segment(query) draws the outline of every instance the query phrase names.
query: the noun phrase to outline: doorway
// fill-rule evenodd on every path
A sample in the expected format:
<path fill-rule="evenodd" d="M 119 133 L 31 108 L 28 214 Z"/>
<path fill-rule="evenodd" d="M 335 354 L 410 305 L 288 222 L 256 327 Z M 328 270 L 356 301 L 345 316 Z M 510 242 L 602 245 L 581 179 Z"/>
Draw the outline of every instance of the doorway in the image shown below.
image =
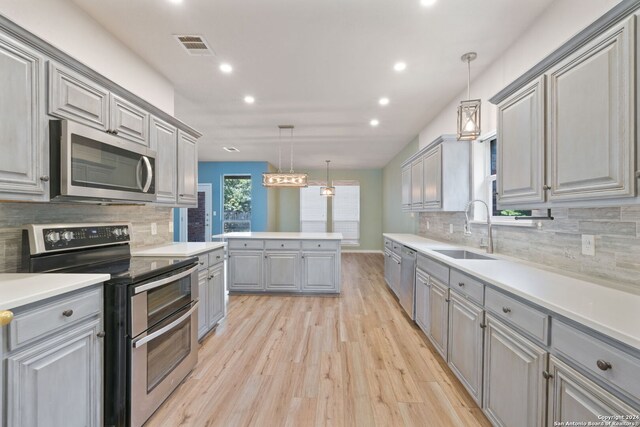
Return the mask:
<path fill-rule="evenodd" d="M 180 209 L 180 242 L 210 242 L 212 237 L 212 223 L 211 219 L 212 213 L 212 184 L 198 184 L 198 203 L 197 207 L 191 208 L 184 208 Z"/>
<path fill-rule="evenodd" d="M 252 180 L 251 175 L 224 175 L 223 180 L 223 200 L 222 233 L 236 232 L 246 232 L 251 231 L 252 196 Z"/>

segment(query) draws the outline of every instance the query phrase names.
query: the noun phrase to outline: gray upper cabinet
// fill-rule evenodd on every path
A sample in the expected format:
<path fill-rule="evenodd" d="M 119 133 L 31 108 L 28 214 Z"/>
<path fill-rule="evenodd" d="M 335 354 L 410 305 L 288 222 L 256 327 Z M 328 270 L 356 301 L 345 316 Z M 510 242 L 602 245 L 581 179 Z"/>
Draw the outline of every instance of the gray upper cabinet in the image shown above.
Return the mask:
<path fill-rule="evenodd" d="M 551 191 L 549 197 L 550 201 L 578 200 L 635 196 L 635 75 L 635 15 L 590 42 L 558 64 L 548 72 L 548 121 L 549 145 L 548 159 Z"/>
<path fill-rule="evenodd" d="M 197 205 L 198 182 L 198 156 L 196 139 L 182 131 L 178 131 L 178 145 L 177 149 L 178 169 L 178 204 L 181 206 L 193 206 Z"/>
<path fill-rule="evenodd" d="M 163 121 L 155 117 L 151 117 L 150 128 L 150 148 L 157 152 L 156 163 L 156 187 L 157 203 L 164 203 L 172 205 L 177 204 L 177 129 Z"/>
<path fill-rule="evenodd" d="M 548 425 L 552 426 L 556 423 L 572 421 L 577 421 L 600 423 L 602 416 L 617 416 L 626 417 L 640 415 L 639 411 L 633 409 L 570 367 L 551 355 L 549 364 L 551 377 L 549 389 L 549 408 Z M 632 426 L 634 421 L 630 421 Z"/>
<path fill-rule="evenodd" d="M 139 143 L 148 146 L 149 144 L 149 126 L 150 114 L 145 110 L 114 94 L 110 94 L 110 131 L 116 135 L 133 142 Z"/>
<path fill-rule="evenodd" d="M 438 145 L 426 153 L 424 157 L 423 198 L 423 203 L 425 208 L 435 208 L 437 209 L 442 207 L 442 146 Z"/>
<path fill-rule="evenodd" d="M 0 147 L 2 154 L 0 158 L 0 200 L 47 201 L 49 194 L 48 137 L 46 115 L 44 110 L 45 86 L 44 73 L 44 58 L 34 50 L 0 33 L 0 75 L 2 75 L 2 93 L 0 99 Z"/>
<path fill-rule="evenodd" d="M 501 322 L 490 314 L 486 314 L 486 329 L 485 330 L 483 406 L 485 413 L 495 427 L 544 427 L 546 420 L 545 414 L 546 406 L 546 381 L 543 376 L 547 362 L 547 354 L 544 349 L 533 343 Z"/>
<path fill-rule="evenodd" d="M 105 131 L 109 130 L 109 91 L 91 80 L 57 63 L 49 61 L 49 92 L 48 111 L 50 115 L 61 118 L 75 121 Z"/>
<path fill-rule="evenodd" d="M 407 165 L 402 168 L 402 186 L 401 190 L 402 210 L 411 210 L 411 194 L 412 190 L 411 183 L 411 165 Z"/>
<path fill-rule="evenodd" d="M 483 334 L 482 330 L 484 314 L 483 309 L 455 292 L 450 290 L 448 337 L 448 363 L 454 373 L 460 380 L 476 402 L 481 406 L 482 386 Z"/>
<path fill-rule="evenodd" d="M 411 163 L 411 209 L 419 209 L 423 207 L 423 160 L 422 158 L 415 160 Z"/>
<path fill-rule="evenodd" d="M 540 203 L 545 201 L 544 186 L 545 120 L 544 108 L 545 92 L 545 77 L 542 76 L 501 103 L 498 107 L 497 149 L 498 153 L 497 179 L 498 205 L 521 205 L 525 203 Z"/>
<path fill-rule="evenodd" d="M 429 332 L 428 336 L 436 349 L 446 361 L 448 347 L 447 343 L 448 335 L 448 320 L 449 298 L 449 288 L 445 285 L 436 280 L 431 277 L 429 291 Z"/>

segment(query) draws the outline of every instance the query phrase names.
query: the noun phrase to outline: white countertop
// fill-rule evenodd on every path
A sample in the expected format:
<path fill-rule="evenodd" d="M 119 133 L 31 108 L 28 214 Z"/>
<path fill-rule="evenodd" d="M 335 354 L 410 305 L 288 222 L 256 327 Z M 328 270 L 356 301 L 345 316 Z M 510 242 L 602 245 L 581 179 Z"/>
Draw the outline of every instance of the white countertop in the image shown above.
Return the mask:
<path fill-rule="evenodd" d="M 34 273 L 9 273 L 5 274 L 0 274 L 0 310 L 14 309 L 18 307 L 87 287 L 93 285 L 104 282 L 110 279 L 110 274 L 58 274 L 46 273 L 42 274 Z"/>
<path fill-rule="evenodd" d="M 478 278 L 486 282 L 558 314 L 575 321 L 640 350 L 640 295 L 609 287 L 534 267 L 530 263 L 520 262 L 499 254 L 488 255 L 497 260 L 466 260 L 454 259 L 438 253 L 433 249 L 468 248 L 432 240 L 409 234 L 397 234 L 385 233 L 384 236 Z M 473 252 L 484 253 L 477 249 L 469 249 Z"/>
<path fill-rule="evenodd" d="M 254 239 L 282 239 L 305 240 L 342 240 L 343 238 L 342 233 L 324 233 L 302 232 L 234 232 L 230 233 L 226 233 L 219 236 L 225 238 Z"/>
<path fill-rule="evenodd" d="M 223 247 L 227 244 L 223 242 L 175 242 L 158 246 L 141 248 L 131 250 L 132 256 L 182 257 L 195 256 L 201 254 Z"/>

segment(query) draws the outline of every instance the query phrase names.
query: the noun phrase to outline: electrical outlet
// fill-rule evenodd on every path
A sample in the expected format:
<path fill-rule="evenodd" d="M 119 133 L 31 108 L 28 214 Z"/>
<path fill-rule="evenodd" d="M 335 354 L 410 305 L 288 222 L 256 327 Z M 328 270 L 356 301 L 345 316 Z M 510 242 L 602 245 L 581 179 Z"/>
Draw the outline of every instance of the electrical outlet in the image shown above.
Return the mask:
<path fill-rule="evenodd" d="M 157 224 L 155 223 L 151 223 L 151 234 L 153 235 L 157 235 Z"/>
<path fill-rule="evenodd" d="M 449 224 L 449 233 L 452 234 L 453 234 L 454 231 L 453 224 Z"/>
<path fill-rule="evenodd" d="M 430 228 L 430 223 L 427 219 L 426 223 L 426 227 L 428 231 Z"/>
<path fill-rule="evenodd" d="M 595 236 L 593 235 L 582 235 L 582 254 L 588 256 L 595 256 Z"/>
<path fill-rule="evenodd" d="M 170 223 L 169 221 L 169 232 L 172 233 L 174 232 L 174 224 L 172 220 Z"/>

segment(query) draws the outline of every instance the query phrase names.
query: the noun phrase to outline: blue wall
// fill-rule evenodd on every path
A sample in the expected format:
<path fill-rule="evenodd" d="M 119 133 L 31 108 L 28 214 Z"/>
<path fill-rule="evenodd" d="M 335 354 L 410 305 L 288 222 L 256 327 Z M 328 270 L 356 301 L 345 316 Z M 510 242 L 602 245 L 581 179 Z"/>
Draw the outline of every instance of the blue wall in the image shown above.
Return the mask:
<path fill-rule="evenodd" d="M 267 189 L 262 186 L 262 173 L 268 172 L 268 162 L 199 162 L 198 171 L 198 179 L 199 183 L 211 183 L 213 190 L 213 209 L 216 213 L 216 216 L 212 216 L 213 220 L 213 229 L 212 231 L 214 235 L 222 233 L 222 183 L 224 175 L 251 175 L 252 179 L 252 214 L 251 225 L 252 231 L 267 231 L 268 212 Z M 174 210 L 174 240 L 179 242 L 179 209 Z"/>

